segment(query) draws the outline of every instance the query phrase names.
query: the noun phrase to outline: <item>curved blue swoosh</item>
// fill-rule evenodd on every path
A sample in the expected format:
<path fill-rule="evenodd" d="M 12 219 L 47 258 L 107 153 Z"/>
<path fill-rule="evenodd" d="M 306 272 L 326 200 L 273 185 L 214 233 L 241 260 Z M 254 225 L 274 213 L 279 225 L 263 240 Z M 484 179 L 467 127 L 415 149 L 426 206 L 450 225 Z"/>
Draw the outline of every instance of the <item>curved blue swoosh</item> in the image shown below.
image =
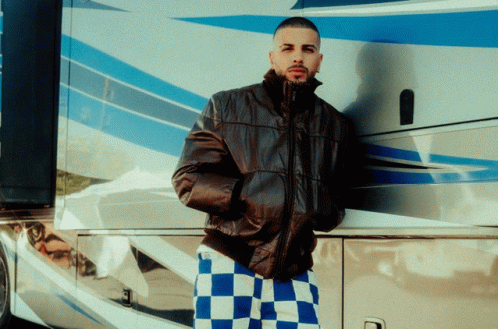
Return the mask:
<path fill-rule="evenodd" d="M 94 9 L 99 10 L 105 10 L 122 11 L 124 12 L 125 10 L 110 6 L 93 2 L 94 1 L 84 1 L 80 0 L 78 1 L 64 0 L 63 3 L 63 7 L 72 8 Z"/>
<path fill-rule="evenodd" d="M 496 23 L 498 19 L 498 10 L 490 10 L 487 11 L 402 15 L 343 17 L 308 17 L 318 26 L 322 38 L 338 39 L 360 41 L 379 41 L 390 43 L 441 46 L 473 47 L 494 48 L 498 47 L 498 34 L 496 30 Z M 272 34 L 280 22 L 287 17 L 273 16 L 240 15 L 239 16 L 201 17 L 187 17 L 175 19 L 199 24 L 252 32 Z"/>
<path fill-rule="evenodd" d="M 126 63 L 83 42 L 62 34 L 61 45 L 61 55 L 85 65 L 103 74 L 106 74 L 114 78 L 152 93 L 185 105 L 195 109 L 202 110 L 207 102 L 207 98 L 198 95 L 190 91 L 181 88 L 166 82 L 152 75 L 146 73 Z"/>
<path fill-rule="evenodd" d="M 320 7 L 327 7 L 353 5 L 378 4 L 389 2 L 393 2 L 410 1 L 408 0 L 298 0 L 292 9 L 315 8 Z"/>
<path fill-rule="evenodd" d="M 392 169 L 386 170 L 379 168 L 366 168 L 366 181 L 362 183 L 366 186 L 379 185 L 410 184 L 447 184 L 476 182 L 487 183 L 494 183 L 498 182 L 498 161 L 441 155 L 435 154 L 429 154 L 423 157 L 428 159 L 428 163 L 422 163 L 422 158 L 420 152 L 399 149 L 370 144 L 366 144 L 364 151 L 367 156 L 379 157 L 396 163 L 397 160 L 404 160 L 414 162 L 418 162 L 423 166 L 451 166 L 456 168 L 454 172 L 417 172 L 397 171 Z"/>

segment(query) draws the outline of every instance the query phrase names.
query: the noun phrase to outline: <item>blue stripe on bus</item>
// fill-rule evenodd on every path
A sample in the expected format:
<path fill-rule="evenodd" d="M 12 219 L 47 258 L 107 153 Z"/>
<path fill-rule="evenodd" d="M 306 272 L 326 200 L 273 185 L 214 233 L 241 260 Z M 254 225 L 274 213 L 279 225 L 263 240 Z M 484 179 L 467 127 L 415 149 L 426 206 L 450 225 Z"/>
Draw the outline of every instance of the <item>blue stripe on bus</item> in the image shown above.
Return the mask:
<path fill-rule="evenodd" d="M 426 172 L 420 172 L 420 168 L 415 172 L 397 171 L 392 168 L 387 169 L 377 168 L 367 168 L 367 181 L 363 183 L 367 186 L 405 184 L 438 184 L 467 183 L 474 182 L 493 183 L 498 182 L 498 161 L 460 157 L 432 154 L 423 155 L 426 161 L 422 162 L 422 156 L 418 152 L 398 149 L 370 144 L 365 145 L 365 152 L 367 156 L 373 156 L 382 158 L 392 163 L 400 160 L 420 162 L 420 165 L 443 169 L 447 166 L 454 166 L 454 172 L 450 172 L 438 173 L 436 170 L 430 173 Z"/>
<path fill-rule="evenodd" d="M 326 38 L 361 41 L 440 46 L 479 47 L 493 48 L 498 47 L 498 34 L 495 27 L 498 20 L 498 10 L 446 13 L 399 15 L 344 17 L 309 17 L 319 28 L 322 38 Z M 272 16 L 262 16 L 243 15 L 239 16 L 201 17 L 181 17 L 176 19 L 199 24 L 246 31 L 272 34 L 277 25 L 282 21 L 284 17 Z"/>
<path fill-rule="evenodd" d="M 37 286 L 43 287 L 49 291 L 50 295 L 56 296 L 73 309 L 78 312 L 95 322 L 102 325 L 103 324 L 93 317 L 72 301 L 67 297 L 59 293 L 60 287 L 56 286 L 55 282 L 48 280 L 45 273 L 37 272 L 39 273 L 32 273 L 32 278 L 37 281 Z M 25 260 L 30 269 L 34 269 L 36 271 L 40 271 L 42 270 L 34 268 L 32 264 Z M 16 262 L 17 263 L 19 255 L 15 252 Z"/>
<path fill-rule="evenodd" d="M 103 105 L 102 101 L 91 98 L 72 90 L 66 91 L 67 88 L 61 86 L 61 94 L 67 94 L 70 104 L 68 113 L 60 113 L 72 120 L 102 132 L 131 143 L 156 151 L 176 156 L 180 156 L 183 146 L 184 140 L 188 132 L 182 129 L 125 111 L 108 104 Z"/>
<path fill-rule="evenodd" d="M 118 8 L 102 4 L 97 3 L 92 1 L 84 1 L 80 0 L 78 1 L 64 0 L 63 3 L 63 7 L 66 8 L 73 8 L 86 9 L 101 10 L 122 11 L 124 12 L 125 10 Z"/>
<path fill-rule="evenodd" d="M 494 183 L 498 182 L 498 170 L 490 168 L 479 171 L 458 173 L 414 173 L 393 171 L 377 169 L 371 169 L 367 170 L 369 179 L 364 185 L 369 186 L 396 185 L 404 185 L 439 184 L 472 183 Z"/>
<path fill-rule="evenodd" d="M 97 71 L 129 84 L 165 98 L 185 105 L 198 110 L 202 110 L 207 102 L 207 98 L 200 96 L 185 89 L 175 86 L 142 71 L 78 40 L 62 35 L 61 46 L 61 50 L 62 56 L 68 57 Z"/>
<path fill-rule="evenodd" d="M 102 325 L 102 323 L 100 322 L 85 311 L 80 307 L 73 302 L 67 297 L 63 295 L 59 294 L 56 296 L 69 306 L 79 313 L 83 315 L 93 321 L 97 323 Z"/>
<path fill-rule="evenodd" d="M 398 159 L 412 161 L 417 162 L 421 162 L 422 160 L 418 152 L 411 151 L 386 147 L 381 146 L 373 144 L 363 144 L 365 154 L 373 156 L 382 157 L 393 159 Z"/>
<path fill-rule="evenodd" d="M 375 4 L 379 4 L 389 2 L 397 2 L 410 1 L 408 0 L 297 0 L 296 4 L 291 8 L 294 9 L 312 8 L 321 7 L 346 6 L 356 5 Z"/>

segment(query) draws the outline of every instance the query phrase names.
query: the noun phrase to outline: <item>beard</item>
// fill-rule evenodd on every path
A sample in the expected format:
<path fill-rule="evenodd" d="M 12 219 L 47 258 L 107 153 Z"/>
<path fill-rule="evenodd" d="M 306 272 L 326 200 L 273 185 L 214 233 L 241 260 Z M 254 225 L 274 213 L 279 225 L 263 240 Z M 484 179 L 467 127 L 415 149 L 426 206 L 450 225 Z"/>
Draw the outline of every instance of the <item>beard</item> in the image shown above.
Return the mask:
<path fill-rule="evenodd" d="M 277 73 L 277 76 L 293 83 L 300 84 L 305 84 L 312 80 L 315 76 L 316 72 L 311 72 L 305 67 L 301 65 L 295 65 L 285 69 L 287 70 L 283 73 Z M 286 76 L 291 75 L 293 74 L 288 72 L 291 70 L 296 69 L 305 70 L 306 79 L 304 80 L 298 80 L 298 78 L 295 79 L 297 80 L 291 79 L 290 79 Z"/>

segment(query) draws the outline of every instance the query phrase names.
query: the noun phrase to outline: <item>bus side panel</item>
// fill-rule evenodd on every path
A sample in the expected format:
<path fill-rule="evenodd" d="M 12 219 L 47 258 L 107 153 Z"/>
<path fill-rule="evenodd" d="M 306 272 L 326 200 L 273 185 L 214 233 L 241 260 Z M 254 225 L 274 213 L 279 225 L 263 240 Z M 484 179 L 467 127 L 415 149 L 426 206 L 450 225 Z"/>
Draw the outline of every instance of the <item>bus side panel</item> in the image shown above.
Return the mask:
<path fill-rule="evenodd" d="M 342 287 L 343 267 L 343 238 L 319 237 L 316 249 L 313 254 L 314 265 L 313 270 L 315 273 L 318 281 L 320 309 L 320 323 L 323 328 L 332 329 L 343 329 L 342 322 L 343 307 L 342 303 L 343 295 Z"/>
<path fill-rule="evenodd" d="M 16 315 L 29 320 L 53 326 L 63 327 L 77 319 L 77 312 L 73 307 L 75 302 L 74 297 L 76 261 L 75 254 L 75 234 L 69 231 L 62 235 L 54 230 L 52 221 L 32 221 L 18 224 L 19 235 L 16 242 L 17 246 L 16 301 Z"/>
<path fill-rule="evenodd" d="M 498 152 L 496 146 L 496 137 L 498 133 L 497 120 L 493 120 L 486 122 L 451 126 L 438 129 L 428 129 L 407 133 L 373 137 L 364 139 L 367 166 L 364 175 L 364 187 L 353 190 L 350 207 L 356 209 L 439 221 L 454 224 L 490 226 L 496 225 L 498 218 L 498 195 L 495 193 L 498 187 Z"/>
<path fill-rule="evenodd" d="M 409 239 L 379 240 L 345 239 L 344 306 L 344 328 L 364 328 L 366 319 L 375 318 L 385 322 L 386 328 L 475 328 L 490 329 L 495 328 L 498 320 L 498 240 L 494 239 L 469 240 L 447 239 Z"/>
<path fill-rule="evenodd" d="M 203 235 L 187 235 L 179 230 L 168 235 L 87 235 L 78 237 L 79 254 L 84 255 L 88 262 L 80 262 L 77 273 L 77 293 L 78 305 L 100 321 L 105 318 L 109 327 L 131 327 L 134 323 L 142 325 L 148 323 L 150 327 L 154 325 L 176 327 L 191 327 L 193 323 L 193 293 L 197 269 L 197 256 L 196 252 Z M 327 328 L 342 329 L 342 238 L 321 237 L 318 242 L 314 255 L 315 265 L 313 269 L 316 274 L 319 286 L 321 323 Z"/>
<path fill-rule="evenodd" d="M 301 10 L 291 9 L 296 1 L 278 2 L 244 3 L 229 1 L 221 7 L 216 2 L 192 1 L 187 4 L 171 1 L 149 0 L 146 7 L 133 1 L 109 2 L 105 4 L 64 1 L 61 70 L 61 106 L 59 126 L 58 163 L 58 211 L 55 226 L 61 229 L 173 228 L 202 227 L 205 215 L 186 210 L 179 202 L 170 183 L 185 137 L 210 96 L 217 91 L 260 82 L 270 66 L 267 52 L 271 46 L 270 31 L 279 23 L 281 15 L 297 15 Z M 182 18 L 202 15 L 226 17 L 247 14 L 268 19 L 271 23 L 248 25 L 264 27 L 265 33 L 256 33 L 186 21 Z M 234 40 L 239 40 L 243 35 L 244 41 L 234 47 Z"/>

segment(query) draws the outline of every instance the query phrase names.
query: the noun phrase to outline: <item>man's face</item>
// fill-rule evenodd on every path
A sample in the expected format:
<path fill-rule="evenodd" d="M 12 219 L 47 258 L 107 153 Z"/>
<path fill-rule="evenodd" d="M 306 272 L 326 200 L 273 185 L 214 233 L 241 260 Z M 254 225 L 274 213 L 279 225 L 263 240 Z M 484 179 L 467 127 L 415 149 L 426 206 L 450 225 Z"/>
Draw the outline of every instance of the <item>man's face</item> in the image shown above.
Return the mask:
<path fill-rule="evenodd" d="M 318 34 L 313 30 L 308 28 L 290 27 L 286 27 L 277 31 L 273 43 L 273 49 L 269 54 L 270 62 L 277 75 L 284 76 L 289 80 L 295 82 L 305 82 L 314 77 L 320 67 L 323 55 L 319 53 L 319 46 Z"/>

